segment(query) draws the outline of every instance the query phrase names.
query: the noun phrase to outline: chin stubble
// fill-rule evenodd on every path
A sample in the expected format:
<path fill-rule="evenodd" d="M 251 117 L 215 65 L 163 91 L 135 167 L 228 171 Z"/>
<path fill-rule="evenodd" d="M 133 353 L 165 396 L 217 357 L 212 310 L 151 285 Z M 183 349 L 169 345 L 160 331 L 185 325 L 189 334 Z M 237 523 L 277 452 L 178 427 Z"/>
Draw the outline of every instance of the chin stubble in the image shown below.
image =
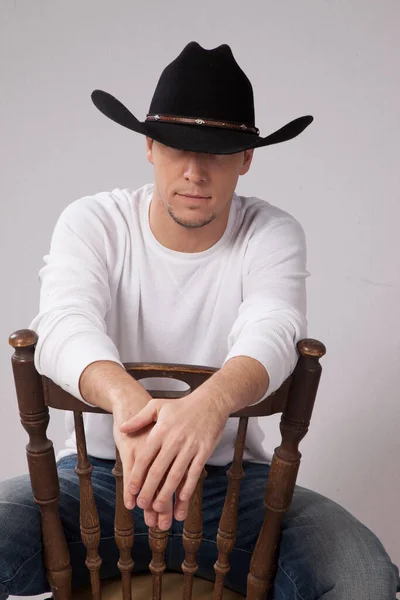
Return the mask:
<path fill-rule="evenodd" d="M 179 217 L 175 214 L 169 205 L 167 208 L 169 214 L 174 221 L 178 224 L 184 227 L 189 228 L 200 228 L 205 226 L 211 222 L 217 217 L 216 213 L 212 213 L 206 217 L 202 219 L 194 220 L 189 220 L 183 219 Z"/>

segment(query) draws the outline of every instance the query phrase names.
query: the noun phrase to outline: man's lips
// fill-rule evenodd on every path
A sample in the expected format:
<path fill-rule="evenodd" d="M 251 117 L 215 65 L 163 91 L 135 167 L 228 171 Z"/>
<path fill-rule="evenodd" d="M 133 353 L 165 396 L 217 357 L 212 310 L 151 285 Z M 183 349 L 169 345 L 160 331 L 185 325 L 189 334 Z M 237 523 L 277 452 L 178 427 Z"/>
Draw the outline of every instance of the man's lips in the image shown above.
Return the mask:
<path fill-rule="evenodd" d="M 211 197 L 207 196 L 203 196 L 190 194 L 182 193 L 178 193 L 177 195 L 189 198 L 196 199 L 208 199 Z"/>

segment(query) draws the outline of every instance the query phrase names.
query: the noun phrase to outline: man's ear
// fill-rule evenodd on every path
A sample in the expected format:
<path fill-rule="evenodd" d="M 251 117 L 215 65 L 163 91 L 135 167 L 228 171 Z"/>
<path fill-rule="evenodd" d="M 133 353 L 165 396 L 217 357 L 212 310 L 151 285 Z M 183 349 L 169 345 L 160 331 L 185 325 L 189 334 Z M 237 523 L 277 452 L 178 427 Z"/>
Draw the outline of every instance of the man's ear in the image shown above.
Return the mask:
<path fill-rule="evenodd" d="M 243 175 L 247 173 L 250 168 L 253 156 L 254 149 L 249 149 L 244 151 L 243 163 L 241 168 L 240 171 L 240 175 Z"/>
<path fill-rule="evenodd" d="M 146 153 L 147 159 L 152 165 L 153 163 L 153 151 L 152 153 L 153 145 L 153 139 L 146 137 Z"/>

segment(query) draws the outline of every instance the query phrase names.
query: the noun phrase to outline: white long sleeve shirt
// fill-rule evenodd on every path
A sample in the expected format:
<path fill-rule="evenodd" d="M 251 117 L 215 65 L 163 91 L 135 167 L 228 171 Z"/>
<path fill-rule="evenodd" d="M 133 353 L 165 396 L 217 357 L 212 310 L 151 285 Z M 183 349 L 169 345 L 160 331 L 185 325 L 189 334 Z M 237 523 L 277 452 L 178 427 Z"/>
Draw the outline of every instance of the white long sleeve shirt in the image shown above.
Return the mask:
<path fill-rule="evenodd" d="M 219 368 L 232 357 L 247 356 L 257 360 L 267 369 L 270 379 L 269 394 L 277 389 L 294 368 L 297 359 L 296 342 L 306 334 L 305 301 L 306 254 L 303 230 L 292 216 L 258 198 L 234 195 L 227 227 L 219 241 L 207 250 L 195 253 L 183 253 L 166 248 L 157 241 L 149 226 L 149 207 L 154 186 L 147 185 L 135 191 L 117 189 L 77 200 L 66 208 L 56 224 L 49 254 L 44 257 L 45 265 L 40 271 L 41 285 L 40 312 L 30 325 L 39 335 L 35 356 L 37 370 L 80 399 L 79 378 L 84 369 L 93 361 L 185 363 Z M 112 416 L 85 413 L 85 421 L 88 453 L 99 458 L 115 459 L 115 450 L 112 429 Z M 271 456 L 262 447 L 263 432 L 257 419 L 250 419 L 245 454 L 246 461 L 268 462 Z M 221 441 L 210 458 L 209 464 L 224 465 L 232 459 L 237 420 L 229 418 Z M 66 412 L 68 440 L 57 458 L 77 451 L 72 413 Z M 140 381 L 147 389 L 166 388 L 166 381 L 146 380 Z M 184 389 L 174 382 L 170 381 L 171 389 Z"/>

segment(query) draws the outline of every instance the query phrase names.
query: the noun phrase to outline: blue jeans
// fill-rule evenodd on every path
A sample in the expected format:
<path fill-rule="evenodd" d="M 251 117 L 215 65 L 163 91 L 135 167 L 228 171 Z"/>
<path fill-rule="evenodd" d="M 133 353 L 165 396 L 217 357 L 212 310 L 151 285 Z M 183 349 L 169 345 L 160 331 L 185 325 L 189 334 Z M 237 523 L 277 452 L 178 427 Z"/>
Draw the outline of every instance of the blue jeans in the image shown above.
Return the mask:
<path fill-rule="evenodd" d="M 322 598 L 326 600 L 395 600 L 399 572 L 392 563 L 376 536 L 339 505 L 316 493 L 297 486 L 291 507 L 284 519 L 278 569 L 272 595 L 273 600 L 313 600 Z M 50 591 L 43 567 L 39 508 L 33 501 L 29 477 L 24 475 L 0 483 L 0 600 L 5 600 L 8 595 L 34 595 Z M 236 546 L 230 557 L 231 568 L 225 583 L 234 590 L 244 593 L 251 554 L 264 514 L 263 497 L 269 466 L 245 463 L 246 476 L 242 481 Z M 70 551 L 73 574 L 73 587 L 89 583 L 88 571 L 84 565 L 86 551 L 80 539 L 79 522 L 79 485 L 74 469 L 77 460 L 76 455 L 66 457 L 57 463 L 61 492 L 59 510 Z M 99 552 L 103 560 L 101 576 L 106 578 L 118 575 L 118 551 L 113 537 L 115 497 L 115 485 L 112 473 L 113 461 L 92 458 L 93 469 L 92 480 L 101 526 L 101 539 Z M 198 554 L 199 576 L 213 580 L 213 565 L 217 557 L 216 533 L 227 484 L 226 467 L 208 467 L 209 474 L 204 483 L 203 506 L 203 542 Z M 142 509 L 134 508 L 135 540 L 132 554 L 135 562 L 135 571 L 146 571 L 151 558 Z M 183 523 L 173 521 L 166 554 L 167 569 L 179 571 L 184 556 L 181 540 Z"/>

